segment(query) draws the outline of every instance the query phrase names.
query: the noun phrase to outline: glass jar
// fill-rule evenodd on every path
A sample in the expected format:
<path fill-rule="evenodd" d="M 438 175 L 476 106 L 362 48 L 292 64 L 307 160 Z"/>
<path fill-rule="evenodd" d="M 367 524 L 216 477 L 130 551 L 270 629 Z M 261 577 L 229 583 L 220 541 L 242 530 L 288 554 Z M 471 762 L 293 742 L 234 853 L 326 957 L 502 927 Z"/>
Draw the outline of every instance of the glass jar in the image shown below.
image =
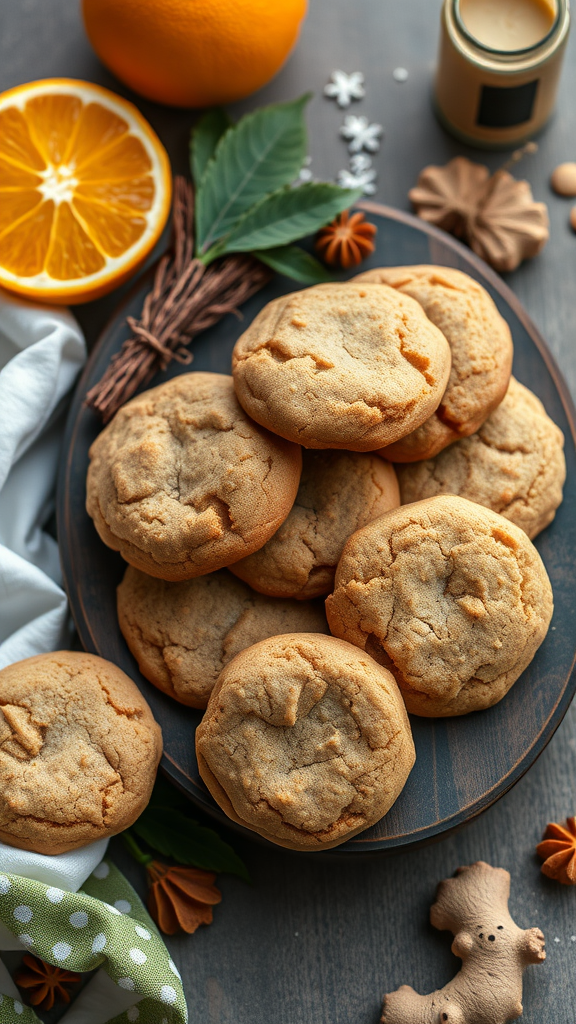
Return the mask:
<path fill-rule="evenodd" d="M 439 60 L 435 86 L 435 108 L 441 123 L 459 139 L 472 145 L 487 148 L 508 148 L 529 139 L 545 125 L 554 107 L 563 57 L 570 26 L 569 0 L 554 0 L 555 18 L 549 32 L 536 44 L 524 49 L 514 50 L 495 49 L 480 42 L 470 34 L 461 15 L 460 0 L 443 0 Z"/>

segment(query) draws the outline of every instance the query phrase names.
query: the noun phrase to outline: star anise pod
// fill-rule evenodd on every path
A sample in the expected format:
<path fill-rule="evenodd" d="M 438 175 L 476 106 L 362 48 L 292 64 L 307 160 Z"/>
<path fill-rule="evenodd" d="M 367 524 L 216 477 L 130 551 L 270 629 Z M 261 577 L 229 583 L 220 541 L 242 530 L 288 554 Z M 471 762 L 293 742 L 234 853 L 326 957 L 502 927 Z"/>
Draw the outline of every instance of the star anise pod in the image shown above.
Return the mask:
<path fill-rule="evenodd" d="M 515 179 L 506 168 L 517 161 L 529 147 L 514 153 L 507 165 L 497 170 L 491 177 L 487 167 L 474 163 L 463 157 L 456 157 L 443 167 L 431 166 L 424 168 L 419 177 L 417 186 L 409 191 L 409 197 L 418 216 L 464 240 L 474 251 L 500 272 L 510 271 L 516 268 L 523 259 L 533 257 L 542 249 L 549 237 L 548 209 L 544 203 L 535 202 L 528 182 Z"/>
<path fill-rule="evenodd" d="M 148 900 L 148 908 L 152 917 L 163 933 L 170 935 L 175 934 L 179 929 L 191 935 L 202 924 L 211 924 L 213 917 L 212 906 L 221 901 L 221 892 L 213 885 L 216 875 L 200 869 L 178 866 L 168 866 L 158 861 L 151 861 L 146 868 L 150 885 Z"/>
<path fill-rule="evenodd" d="M 317 251 L 327 264 L 345 269 L 358 265 L 376 249 L 373 239 L 377 232 L 377 226 L 365 221 L 364 213 L 356 212 L 350 216 L 349 211 L 344 211 L 318 233 L 315 245 Z"/>
<path fill-rule="evenodd" d="M 28 1000 L 31 1005 L 46 1010 L 52 1009 L 56 1000 L 66 1003 L 70 1003 L 70 994 L 68 989 L 81 981 L 81 976 L 77 973 L 65 970 L 57 966 L 50 965 L 37 957 L 28 953 L 23 956 L 23 965 L 14 973 L 14 980 L 21 989 L 27 990 Z"/>
<path fill-rule="evenodd" d="M 557 823 L 549 823 L 545 831 L 543 841 L 539 843 L 536 849 L 537 855 L 544 860 L 541 870 L 546 876 L 556 880 L 565 885 L 576 885 L 576 817 L 568 817 L 565 827 Z"/>

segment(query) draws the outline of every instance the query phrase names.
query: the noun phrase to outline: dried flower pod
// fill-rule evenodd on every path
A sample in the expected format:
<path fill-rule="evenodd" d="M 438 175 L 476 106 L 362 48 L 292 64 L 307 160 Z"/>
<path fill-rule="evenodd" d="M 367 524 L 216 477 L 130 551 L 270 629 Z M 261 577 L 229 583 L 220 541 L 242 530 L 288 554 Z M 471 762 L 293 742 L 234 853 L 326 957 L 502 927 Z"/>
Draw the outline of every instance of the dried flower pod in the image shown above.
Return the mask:
<path fill-rule="evenodd" d="M 148 908 L 152 917 L 163 933 L 171 935 L 181 930 L 189 934 L 193 933 L 200 924 L 211 924 L 213 916 L 212 906 L 221 901 L 221 892 L 213 885 L 216 875 L 200 869 L 178 866 L 169 866 L 157 861 L 152 861 L 146 868 L 150 884 L 148 899 Z"/>
<path fill-rule="evenodd" d="M 317 251 L 328 264 L 346 269 L 359 264 L 376 249 L 373 239 L 377 232 L 377 226 L 365 221 L 364 213 L 356 212 L 350 215 L 349 211 L 345 211 L 318 233 L 315 247 Z"/>
<path fill-rule="evenodd" d="M 557 823 L 549 823 L 545 831 L 543 841 L 539 843 L 536 849 L 537 855 L 544 860 L 541 870 L 546 876 L 556 880 L 565 885 L 576 885 L 576 817 L 568 817 L 565 827 Z"/>
<path fill-rule="evenodd" d="M 518 181 L 503 167 L 490 176 L 485 166 L 474 163 L 463 157 L 456 157 L 444 167 L 427 167 L 420 174 L 417 186 L 409 191 L 409 197 L 418 216 L 464 240 L 474 251 L 500 272 L 510 271 L 516 268 L 523 259 L 533 257 L 542 249 L 549 237 L 548 209 L 544 203 L 535 202 L 529 184 L 525 181 Z"/>
<path fill-rule="evenodd" d="M 23 958 L 22 966 L 15 972 L 14 979 L 18 987 L 25 990 L 30 1004 L 44 1010 L 52 1010 L 56 1000 L 65 1003 L 70 1003 L 70 996 L 69 989 L 81 981 L 81 975 L 49 964 L 37 957 L 27 953 Z"/>

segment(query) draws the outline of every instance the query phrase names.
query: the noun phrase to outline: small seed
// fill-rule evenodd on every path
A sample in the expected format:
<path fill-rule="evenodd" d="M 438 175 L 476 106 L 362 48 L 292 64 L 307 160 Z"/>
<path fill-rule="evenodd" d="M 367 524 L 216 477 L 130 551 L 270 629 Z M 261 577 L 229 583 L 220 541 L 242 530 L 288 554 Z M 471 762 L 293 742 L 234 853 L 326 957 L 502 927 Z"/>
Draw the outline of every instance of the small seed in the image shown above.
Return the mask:
<path fill-rule="evenodd" d="M 563 196 L 576 196 L 576 163 L 572 162 L 566 162 L 556 167 L 551 176 L 551 186 L 556 193 Z"/>

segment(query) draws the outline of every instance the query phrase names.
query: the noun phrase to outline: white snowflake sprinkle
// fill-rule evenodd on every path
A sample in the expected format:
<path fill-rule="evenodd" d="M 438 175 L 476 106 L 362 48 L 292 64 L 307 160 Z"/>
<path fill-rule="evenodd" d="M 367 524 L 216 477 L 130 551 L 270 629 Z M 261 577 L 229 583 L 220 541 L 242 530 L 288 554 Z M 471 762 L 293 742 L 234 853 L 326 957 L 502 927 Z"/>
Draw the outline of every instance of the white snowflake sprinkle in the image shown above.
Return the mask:
<path fill-rule="evenodd" d="M 367 118 L 363 116 L 347 115 L 341 128 L 340 133 L 344 138 L 348 140 L 348 148 L 351 153 L 358 153 L 364 149 L 370 152 L 377 152 L 380 146 L 379 138 L 383 135 L 383 130 L 382 126 L 376 123 L 369 123 Z"/>
<path fill-rule="evenodd" d="M 343 169 L 338 173 L 337 180 L 339 185 L 344 188 L 355 189 L 361 188 L 364 195 L 373 195 L 377 190 L 376 179 L 377 175 L 375 169 L 369 169 L 361 173 L 355 174 L 351 170 Z"/>
<path fill-rule="evenodd" d="M 348 107 L 351 101 L 362 99 L 365 95 L 365 91 L 363 87 L 364 79 L 363 73 L 355 72 L 348 74 L 340 70 L 337 70 L 331 73 L 331 79 L 324 89 L 324 95 L 330 98 L 336 99 L 337 104 L 342 108 Z"/>
<path fill-rule="evenodd" d="M 402 67 L 398 67 L 393 70 L 393 77 L 396 82 L 402 83 L 406 81 L 409 77 L 409 73 L 407 69 Z"/>
<path fill-rule="evenodd" d="M 570 938 L 572 942 L 576 942 L 576 935 L 572 935 Z"/>
<path fill-rule="evenodd" d="M 303 165 L 294 184 L 299 185 L 303 183 L 307 183 L 313 180 L 313 173 L 311 169 L 312 158 L 311 156 L 307 156 L 304 161 Z"/>
<path fill-rule="evenodd" d="M 554 942 L 558 944 L 561 941 L 559 937 L 556 936 L 554 939 Z"/>
<path fill-rule="evenodd" d="M 372 162 L 371 157 L 364 153 L 357 153 L 352 156 L 350 160 L 350 168 L 354 174 L 360 174 L 368 170 L 372 167 Z"/>

